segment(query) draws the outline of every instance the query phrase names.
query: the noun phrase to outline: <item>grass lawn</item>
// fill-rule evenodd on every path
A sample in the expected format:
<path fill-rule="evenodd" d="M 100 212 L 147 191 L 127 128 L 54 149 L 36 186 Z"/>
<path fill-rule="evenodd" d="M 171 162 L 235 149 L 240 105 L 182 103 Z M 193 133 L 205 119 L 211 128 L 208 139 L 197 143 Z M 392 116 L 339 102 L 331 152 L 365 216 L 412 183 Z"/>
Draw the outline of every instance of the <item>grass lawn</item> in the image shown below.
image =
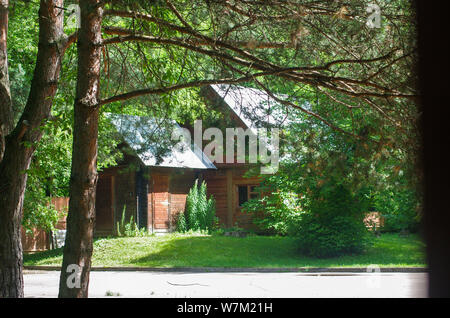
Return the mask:
<path fill-rule="evenodd" d="M 94 243 L 93 266 L 104 267 L 116 266 L 163 267 L 304 267 L 364 267 L 371 264 L 376 264 L 381 267 L 406 267 L 425 266 L 424 244 L 415 234 L 408 237 L 401 237 L 396 234 L 384 234 L 378 238 L 374 238 L 374 244 L 365 254 L 325 259 L 319 259 L 303 256 L 298 253 L 295 239 L 286 237 L 249 236 L 245 238 L 199 235 L 184 235 L 175 233 L 162 236 L 119 238 L 108 238 L 96 239 Z M 62 259 L 62 249 L 58 249 L 39 253 L 24 255 L 24 265 L 61 265 Z"/>

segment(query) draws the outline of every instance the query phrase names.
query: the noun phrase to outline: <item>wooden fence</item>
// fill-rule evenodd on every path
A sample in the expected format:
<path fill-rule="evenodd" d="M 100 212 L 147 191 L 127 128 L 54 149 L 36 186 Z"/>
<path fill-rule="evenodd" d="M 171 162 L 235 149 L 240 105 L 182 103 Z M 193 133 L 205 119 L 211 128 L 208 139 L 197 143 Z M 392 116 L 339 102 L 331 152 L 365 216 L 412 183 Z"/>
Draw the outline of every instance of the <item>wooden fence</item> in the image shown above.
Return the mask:
<path fill-rule="evenodd" d="M 47 250 L 51 248 L 51 237 L 48 233 L 43 230 L 39 229 L 33 229 L 31 234 L 27 234 L 24 228 L 22 228 L 22 245 L 23 251 L 27 253 Z M 51 202 L 55 207 L 57 211 L 62 212 L 67 212 L 68 208 L 69 198 L 65 197 L 60 197 L 56 198 L 52 198 Z M 66 218 L 65 216 L 59 220 L 56 226 L 57 229 L 61 230 L 65 230 L 66 226 Z"/>

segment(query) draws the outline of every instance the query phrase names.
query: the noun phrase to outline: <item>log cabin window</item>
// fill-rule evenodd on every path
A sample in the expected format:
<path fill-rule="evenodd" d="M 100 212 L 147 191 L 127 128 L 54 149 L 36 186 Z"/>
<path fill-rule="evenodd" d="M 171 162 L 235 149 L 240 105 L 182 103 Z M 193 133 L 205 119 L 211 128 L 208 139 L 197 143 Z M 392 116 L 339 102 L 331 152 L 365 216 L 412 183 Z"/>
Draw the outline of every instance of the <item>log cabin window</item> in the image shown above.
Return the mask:
<path fill-rule="evenodd" d="M 240 207 L 246 202 L 251 199 L 255 199 L 260 197 L 260 195 L 258 191 L 256 191 L 256 185 L 239 185 L 238 188 L 238 203 L 239 207 Z"/>

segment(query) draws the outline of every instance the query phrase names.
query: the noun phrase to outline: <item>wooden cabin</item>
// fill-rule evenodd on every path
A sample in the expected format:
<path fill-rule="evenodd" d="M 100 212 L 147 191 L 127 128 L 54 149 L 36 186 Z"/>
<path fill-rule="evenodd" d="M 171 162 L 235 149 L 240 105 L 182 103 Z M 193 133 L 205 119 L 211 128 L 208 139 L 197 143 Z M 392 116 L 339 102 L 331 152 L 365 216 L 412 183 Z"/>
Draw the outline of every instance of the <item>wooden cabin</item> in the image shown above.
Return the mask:
<path fill-rule="evenodd" d="M 174 148 L 167 151 L 157 159 L 155 155 L 154 142 L 151 149 L 146 149 L 145 142 L 157 134 L 162 141 L 161 135 L 167 134 L 163 125 L 157 124 L 156 119 L 125 115 L 111 115 L 111 119 L 123 141 L 120 146 L 124 153 L 124 159 L 119 165 L 105 169 L 99 173 L 96 204 L 96 235 L 115 235 L 116 225 L 121 219 L 124 210 L 127 221 L 132 216 L 140 228 L 146 228 L 153 233 L 174 231 L 176 223 L 177 215 L 184 211 L 187 196 L 196 179 L 206 181 L 208 196 L 213 195 L 216 201 L 216 212 L 220 225 L 224 227 L 240 226 L 247 229 L 253 225 L 248 214 L 242 213 L 241 206 L 246 201 L 257 196 L 255 188 L 261 180 L 259 176 L 248 178 L 243 175 L 254 165 L 243 163 L 215 163 L 196 145 L 185 147 L 184 152 Z M 226 114 L 228 121 L 237 127 L 254 129 L 258 126 L 252 116 L 259 111 L 261 104 L 270 107 L 271 99 L 259 90 L 223 85 L 212 85 L 202 89 L 202 94 L 211 107 L 217 107 Z M 274 115 L 257 114 L 260 121 L 274 122 Z M 172 121 L 171 125 L 179 127 L 177 123 Z M 193 127 L 186 127 L 189 131 L 193 132 Z"/>

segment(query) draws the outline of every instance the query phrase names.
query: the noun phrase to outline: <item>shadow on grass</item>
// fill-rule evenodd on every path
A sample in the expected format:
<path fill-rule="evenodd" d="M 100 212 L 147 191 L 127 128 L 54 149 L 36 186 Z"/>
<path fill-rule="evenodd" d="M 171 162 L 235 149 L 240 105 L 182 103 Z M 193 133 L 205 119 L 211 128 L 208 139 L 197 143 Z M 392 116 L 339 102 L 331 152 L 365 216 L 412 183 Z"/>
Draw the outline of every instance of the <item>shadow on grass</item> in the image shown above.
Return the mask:
<path fill-rule="evenodd" d="M 256 237 L 238 238 L 214 236 L 210 237 L 179 237 L 175 239 L 164 242 L 159 250 L 140 257 L 131 259 L 129 263 L 138 266 L 190 267 L 188 266 L 221 267 L 284 267 L 286 261 L 295 257 L 295 253 L 296 247 L 293 240 L 289 238 L 271 237 Z"/>
<path fill-rule="evenodd" d="M 389 239 L 375 239 L 374 245 L 361 255 L 347 255 L 338 257 L 319 259 L 302 255 L 298 252 L 298 243 L 294 238 L 266 237 L 232 238 L 226 237 L 185 237 L 166 242 L 158 251 L 151 252 L 146 255 L 130 259 L 130 265 L 139 266 L 184 267 L 259 267 L 273 268 L 282 267 L 339 267 L 343 266 L 354 267 L 367 266 L 373 264 L 381 266 L 420 266 L 424 264 L 423 252 L 419 245 L 404 240 L 400 242 L 393 242 Z"/>
<path fill-rule="evenodd" d="M 23 255 L 24 261 L 24 265 L 60 265 L 59 262 L 54 263 L 56 264 L 50 264 L 51 261 L 60 259 L 62 262 L 63 249 L 62 247 L 56 249 L 50 250 L 34 253 L 28 253 Z"/>
<path fill-rule="evenodd" d="M 304 256 L 298 252 L 298 241 L 294 238 L 282 237 L 252 236 L 244 238 L 239 238 L 219 236 L 193 236 L 170 235 L 161 237 L 119 238 L 97 239 L 94 244 L 93 266 L 127 266 L 150 267 L 258 267 L 262 268 L 301 267 L 364 267 L 371 264 L 388 267 L 393 266 L 424 266 L 424 260 L 423 243 L 413 237 L 409 238 L 400 238 L 395 235 L 384 235 L 380 238 L 374 239 L 374 245 L 361 255 L 350 255 L 332 258 L 320 259 Z M 59 249 L 24 255 L 24 265 L 60 265 L 62 258 L 62 248 Z"/>
<path fill-rule="evenodd" d="M 23 256 L 24 265 L 61 265 L 62 261 L 64 247 L 61 247 L 56 249 L 39 252 L 33 253 L 24 253 Z M 98 237 L 94 239 L 94 250 L 96 244 L 97 246 L 97 241 L 105 240 L 112 241 L 116 239 L 121 239 L 118 237 Z"/>

